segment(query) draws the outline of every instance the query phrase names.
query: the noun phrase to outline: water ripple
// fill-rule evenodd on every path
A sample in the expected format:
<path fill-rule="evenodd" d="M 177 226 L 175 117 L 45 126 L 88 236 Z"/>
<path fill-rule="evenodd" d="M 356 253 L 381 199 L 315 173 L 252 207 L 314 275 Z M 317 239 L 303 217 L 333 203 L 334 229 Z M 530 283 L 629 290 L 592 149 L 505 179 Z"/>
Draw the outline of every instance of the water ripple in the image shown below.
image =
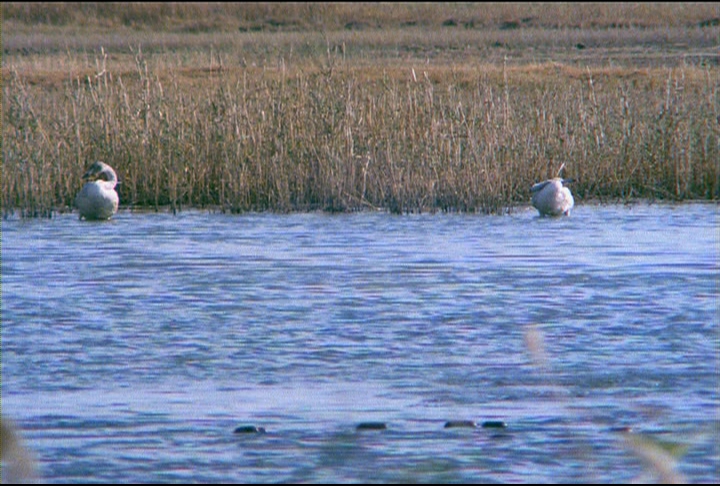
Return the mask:
<path fill-rule="evenodd" d="M 42 221 L 2 221 L 2 311 L 3 411 L 18 422 L 39 458 L 46 481 L 241 482 L 481 482 L 628 481 L 641 477 L 642 464 L 627 453 L 607 430 L 622 424 L 658 435 L 707 431 L 718 420 L 720 235 L 716 205 L 689 204 L 680 206 L 578 207 L 571 218 L 549 219 L 524 210 L 508 216 L 351 214 L 223 215 L 189 211 L 177 215 L 120 213 L 109 224 L 86 224 L 69 215 Z M 718 440 L 695 442 L 680 467 L 694 481 L 713 481 L 720 473 Z M 510 424 L 506 431 L 442 429 L 446 420 L 502 420 Z M 528 329 L 537 329 L 543 335 L 547 364 L 541 368 L 526 341 Z M 231 431 L 241 423 L 262 425 L 269 433 L 241 438 Z M 363 421 L 385 421 L 389 430 L 358 435 L 353 427 Z"/>

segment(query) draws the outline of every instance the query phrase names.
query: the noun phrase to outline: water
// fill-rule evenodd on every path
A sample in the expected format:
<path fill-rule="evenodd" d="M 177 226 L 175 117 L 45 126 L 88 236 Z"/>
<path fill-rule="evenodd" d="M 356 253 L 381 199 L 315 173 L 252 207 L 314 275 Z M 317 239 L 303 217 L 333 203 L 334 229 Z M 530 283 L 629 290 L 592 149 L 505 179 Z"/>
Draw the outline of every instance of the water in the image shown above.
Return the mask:
<path fill-rule="evenodd" d="M 47 220 L 2 222 L 2 414 L 14 420 L 36 457 L 40 475 L 47 482 L 621 482 L 648 478 L 646 469 L 612 429 L 625 426 L 645 435 L 689 445 L 677 468 L 690 481 L 713 482 L 720 478 L 720 449 L 717 424 L 720 419 L 719 215 L 717 205 L 580 206 L 569 219 L 541 219 L 529 208 L 507 216 L 350 214 L 226 215 L 189 211 L 176 215 L 121 212 L 108 223 L 79 222 L 73 214 Z M 508 428 L 444 429 L 447 420 L 503 420 Z M 388 430 L 356 432 L 355 426 L 364 421 L 385 421 Z M 266 428 L 266 434 L 233 434 L 241 424 Z"/>

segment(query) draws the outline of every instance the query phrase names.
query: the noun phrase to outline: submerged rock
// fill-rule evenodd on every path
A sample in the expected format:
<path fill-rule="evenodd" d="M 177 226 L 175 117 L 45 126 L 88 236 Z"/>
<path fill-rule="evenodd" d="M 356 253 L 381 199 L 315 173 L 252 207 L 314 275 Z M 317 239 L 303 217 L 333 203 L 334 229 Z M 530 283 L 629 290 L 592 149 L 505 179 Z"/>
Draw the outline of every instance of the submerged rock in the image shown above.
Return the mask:
<path fill-rule="evenodd" d="M 356 430 L 360 431 L 367 430 L 383 430 L 387 429 L 387 425 L 383 422 L 363 422 L 357 425 Z"/>
<path fill-rule="evenodd" d="M 252 425 L 241 426 L 237 427 L 234 431 L 235 434 L 247 434 L 256 433 L 261 434 L 266 432 L 265 428 Z"/>
<path fill-rule="evenodd" d="M 497 420 L 492 420 L 488 421 L 484 421 L 481 425 L 482 428 L 506 428 L 507 424 L 503 421 Z"/>
<path fill-rule="evenodd" d="M 449 421 L 445 423 L 444 428 L 476 428 L 476 422 L 469 420 L 455 420 L 453 421 Z"/>

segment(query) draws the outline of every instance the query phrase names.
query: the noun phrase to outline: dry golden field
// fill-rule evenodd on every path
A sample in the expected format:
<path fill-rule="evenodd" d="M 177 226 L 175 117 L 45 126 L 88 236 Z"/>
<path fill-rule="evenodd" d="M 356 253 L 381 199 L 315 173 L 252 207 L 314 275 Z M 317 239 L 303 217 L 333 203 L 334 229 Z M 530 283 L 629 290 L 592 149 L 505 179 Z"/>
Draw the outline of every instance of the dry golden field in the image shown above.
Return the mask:
<path fill-rule="evenodd" d="M 118 171 L 121 206 L 135 208 L 209 207 L 225 211 L 349 211 L 375 207 L 394 212 L 438 211 L 503 212 L 528 203 L 530 184 L 555 174 L 563 162 L 578 203 L 596 201 L 720 199 L 720 108 L 718 101 L 720 46 L 720 10 L 714 3 L 638 4 L 376 4 L 164 4 L 146 3 L 42 4 L 2 3 L 2 110 L 3 152 L 1 202 L 4 215 L 45 216 L 70 209 L 87 164 L 102 159 Z"/>

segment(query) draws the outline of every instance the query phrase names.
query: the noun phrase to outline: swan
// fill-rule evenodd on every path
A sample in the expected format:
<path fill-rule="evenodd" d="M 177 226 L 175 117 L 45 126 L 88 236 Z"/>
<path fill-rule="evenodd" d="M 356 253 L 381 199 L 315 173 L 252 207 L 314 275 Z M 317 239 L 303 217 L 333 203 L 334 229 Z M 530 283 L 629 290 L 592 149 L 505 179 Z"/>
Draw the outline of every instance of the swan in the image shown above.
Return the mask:
<path fill-rule="evenodd" d="M 555 177 L 535 184 L 530 189 L 532 196 L 532 204 L 539 212 L 541 216 L 554 216 L 569 215 L 574 205 L 574 199 L 569 189 L 563 185 L 574 181 L 571 179 L 564 179 L 559 177 Z"/>
<path fill-rule="evenodd" d="M 95 161 L 82 177 L 86 182 L 76 197 L 75 204 L 79 211 L 80 219 L 93 220 L 106 220 L 116 213 L 118 208 L 119 200 L 115 187 L 118 183 L 116 174 L 112 167 L 100 161 Z"/>

